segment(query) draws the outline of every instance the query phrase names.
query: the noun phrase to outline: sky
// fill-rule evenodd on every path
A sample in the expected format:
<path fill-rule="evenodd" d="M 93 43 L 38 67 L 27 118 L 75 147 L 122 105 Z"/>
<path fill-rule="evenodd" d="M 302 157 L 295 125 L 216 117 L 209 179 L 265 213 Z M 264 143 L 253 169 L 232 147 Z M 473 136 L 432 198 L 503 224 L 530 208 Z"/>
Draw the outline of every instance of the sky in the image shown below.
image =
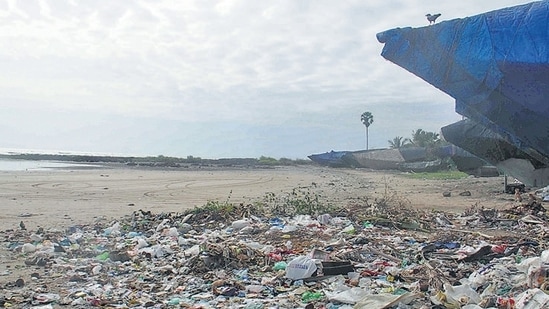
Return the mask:
<path fill-rule="evenodd" d="M 416 128 L 439 133 L 441 127 L 460 120 L 452 98 L 417 77 L 380 56 L 383 45 L 376 40 L 376 33 L 399 27 L 422 27 L 428 25 L 425 13 L 442 13 L 437 22 L 475 15 L 496 9 L 532 2 L 513 0 L 472 0 L 452 1 L 418 0 L 329 0 L 232 0 L 222 1 L 200 0 L 143 0 L 123 1 L 101 0 L 44 0 L 32 1 L 0 0 L 0 67 L 4 73 L 0 77 L 0 148 L 142 156 L 158 156 L 217 158 L 267 156 L 277 158 L 303 159 L 312 154 L 335 150 L 360 150 L 366 148 L 365 128 L 360 119 L 362 112 L 370 111 L 375 119 L 369 129 L 369 148 L 386 148 L 395 136 L 409 137 Z"/>

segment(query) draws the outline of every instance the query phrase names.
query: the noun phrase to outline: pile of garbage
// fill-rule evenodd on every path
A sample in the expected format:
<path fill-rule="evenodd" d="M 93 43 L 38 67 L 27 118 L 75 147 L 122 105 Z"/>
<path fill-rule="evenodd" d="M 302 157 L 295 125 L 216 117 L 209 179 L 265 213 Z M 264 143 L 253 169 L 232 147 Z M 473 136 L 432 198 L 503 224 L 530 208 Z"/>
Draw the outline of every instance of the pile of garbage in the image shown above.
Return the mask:
<path fill-rule="evenodd" d="M 4 250 L 14 259 L 21 261 L 20 269 L 12 271 L 25 275 L 0 285 L 0 306 L 31 308 L 84 308 L 95 307 L 118 308 L 460 308 L 549 308 L 549 258 L 547 217 L 542 202 L 534 197 L 505 210 L 486 209 L 476 204 L 461 214 L 410 209 L 395 201 L 379 200 L 374 203 L 358 203 L 330 212 L 311 215 L 276 216 L 256 206 L 242 204 L 227 208 L 204 207 L 181 213 L 156 213 L 140 210 L 129 216 L 112 221 L 100 220 L 89 225 L 72 226 L 64 230 L 45 229 L 31 230 L 20 228 L 3 231 Z"/>

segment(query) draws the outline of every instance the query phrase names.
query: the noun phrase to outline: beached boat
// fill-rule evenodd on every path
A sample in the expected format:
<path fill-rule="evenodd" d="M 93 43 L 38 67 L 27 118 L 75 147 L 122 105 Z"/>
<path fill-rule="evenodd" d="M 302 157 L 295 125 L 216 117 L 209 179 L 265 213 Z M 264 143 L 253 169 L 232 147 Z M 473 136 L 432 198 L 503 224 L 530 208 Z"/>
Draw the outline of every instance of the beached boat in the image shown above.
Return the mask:
<path fill-rule="evenodd" d="M 454 145 L 447 145 L 432 148 L 416 147 L 390 148 L 353 151 L 333 151 L 322 153 L 309 155 L 308 158 L 319 165 L 334 167 L 363 168 L 367 168 L 379 170 L 397 170 L 409 172 L 430 172 L 448 169 L 452 164 L 460 171 L 473 175 L 481 177 L 488 177 L 500 175 L 498 169 L 486 161 Z"/>
<path fill-rule="evenodd" d="M 377 169 L 399 169 L 399 165 L 406 162 L 415 162 L 427 160 L 427 149 L 420 147 L 405 147 L 407 148 L 384 149 L 377 149 L 358 151 L 351 152 L 347 155 L 352 157 L 354 161 L 358 163 L 358 167 Z"/>
<path fill-rule="evenodd" d="M 447 168 L 448 164 L 444 159 L 450 156 L 439 157 L 434 157 L 432 153 L 437 152 L 423 147 L 405 147 L 396 149 L 378 149 L 354 151 L 332 151 L 308 156 L 312 161 L 321 165 L 335 167 L 367 168 L 379 170 L 396 170 L 418 172 L 434 171 Z"/>
<path fill-rule="evenodd" d="M 383 57 L 416 75 L 454 98 L 456 111 L 468 119 L 441 129 L 446 140 L 498 167 L 502 171 L 517 178 L 529 186 L 545 186 L 549 184 L 549 1 L 539 1 L 489 12 L 461 19 L 450 20 L 419 28 L 398 28 L 378 33 L 377 40 L 385 44 L 381 53 Z"/>
<path fill-rule="evenodd" d="M 452 162 L 459 171 L 479 177 L 490 177 L 499 176 L 500 174 L 499 170 L 494 166 L 490 164 L 486 161 L 454 145 L 447 145 L 436 148 L 434 152 L 439 158 L 450 158 Z"/>
<path fill-rule="evenodd" d="M 397 164 L 400 171 L 407 172 L 421 173 L 422 172 L 434 172 L 446 169 L 447 165 L 443 160 L 439 159 L 435 159 L 435 160 L 415 162 L 405 162 Z"/>
<path fill-rule="evenodd" d="M 333 151 L 317 154 L 313 154 L 308 156 L 309 159 L 318 164 L 333 167 L 348 167 L 350 163 L 345 160 L 345 156 L 350 152 L 348 151 L 335 151 L 331 150 Z"/>

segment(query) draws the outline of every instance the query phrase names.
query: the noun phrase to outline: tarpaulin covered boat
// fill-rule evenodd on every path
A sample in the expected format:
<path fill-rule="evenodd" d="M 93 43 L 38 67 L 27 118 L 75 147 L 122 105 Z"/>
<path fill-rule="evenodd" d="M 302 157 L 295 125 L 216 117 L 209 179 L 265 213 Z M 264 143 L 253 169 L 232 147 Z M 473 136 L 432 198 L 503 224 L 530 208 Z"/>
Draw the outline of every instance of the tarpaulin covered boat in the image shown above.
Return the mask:
<path fill-rule="evenodd" d="M 358 163 L 358 167 L 377 169 L 398 169 L 400 164 L 407 162 L 415 162 L 427 160 L 427 152 L 426 148 L 420 147 L 406 147 L 408 148 L 386 149 L 376 149 L 350 152 L 347 156 L 352 156 L 353 160 Z"/>
<path fill-rule="evenodd" d="M 321 165 L 335 167 L 369 168 L 379 170 L 398 170 L 410 172 L 416 172 L 437 171 L 448 167 L 447 159 L 451 159 L 454 153 L 442 152 L 437 149 L 429 149 L 422 147 L 401 147 L 403 148 L 385 149 L 377 149 L 354 151 L 332 151 L 308 156 L 312 161 Z"/>
<path fill-rule="evenodd" d="M 377 40 L 384 44 L 382 56 L 423 79 L 456 99 L 456 112 L 468 118 L 467 122 L 461 122 L 441 129 L 446 140 L 498 167 L 502 171 L 517 178 L 530 186 L 545 186 L 549 184 L 549 1 L 540 1 L 514 7 L 506 8 L 466 18 L 446 21 L 420 28 L 398 28 L 378 33 Z"/>
<path fill-rule="evenodd" d="M 479 157 L 470 153 L 466 151 L 461 148 L 454 145 L 447 145 L 436 148 L 432 151 L 437 157 L 442 158 L 450 158 L 453 163 L 458 170 L 464 172 L 468 174 L 473 175 L 480 177 L 490 177 L 497 176 L 500 174 L 497 168 Z"/>
<path fill-rule="evenodd" d="M 333 167 L 342 167 L 349 166 L 349 162 L 347 162 L 344 158 L 350 151 L 335 151 L 331 150 L 333 151 L 322 153 L 309 155 L 308 158 L 314 162 L 323 165 Z"/>

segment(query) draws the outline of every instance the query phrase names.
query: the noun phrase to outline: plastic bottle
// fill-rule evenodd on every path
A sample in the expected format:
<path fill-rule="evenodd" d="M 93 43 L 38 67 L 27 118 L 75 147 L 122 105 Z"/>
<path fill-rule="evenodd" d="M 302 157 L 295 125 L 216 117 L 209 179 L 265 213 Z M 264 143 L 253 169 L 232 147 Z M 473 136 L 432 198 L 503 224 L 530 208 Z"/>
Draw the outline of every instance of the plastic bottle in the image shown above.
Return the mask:
<path fill-rule="evenodd" d="M 127 237 L 132 238 L 139 236 L 140 236 L 140 233 L 132 231 L 128 233 L 127 236 Z"/>
<path fill-rule="evenodd" d="M 109 252 L 106 251 L 96 256 L 96 259 L 102 261 L 104 261 L 108 259 L 109 257 Z"/>
<path fill-rule="evenodd" d="M 307 291 L 302 294 L 302 302 L 307 303 L 321 299 L 323 296 L 323 294 L 319 292 L 318 292 Z"/>
<path fill-rule="evenodd" d="M 515 257 L 515 262 L 518 264 L 522 262 L 522 255 L 519 253 L 517 253 Z"/>
<path fill-rule="evenodd" d="M 269 224 L 272 226 L 277 227 L 281 229 L 284 227 L 284 222 L 279 218 L 272 218 L 270 219 L 269 220 Z"/>
<path fill-rule="evenodd" d="M 246 269 L 242 269 L 244 270 L 233 270 L 233 273 L 237 276 L 239 280 L 245 281 L 249 279 L 248 274 L 248 270 Z"/>

